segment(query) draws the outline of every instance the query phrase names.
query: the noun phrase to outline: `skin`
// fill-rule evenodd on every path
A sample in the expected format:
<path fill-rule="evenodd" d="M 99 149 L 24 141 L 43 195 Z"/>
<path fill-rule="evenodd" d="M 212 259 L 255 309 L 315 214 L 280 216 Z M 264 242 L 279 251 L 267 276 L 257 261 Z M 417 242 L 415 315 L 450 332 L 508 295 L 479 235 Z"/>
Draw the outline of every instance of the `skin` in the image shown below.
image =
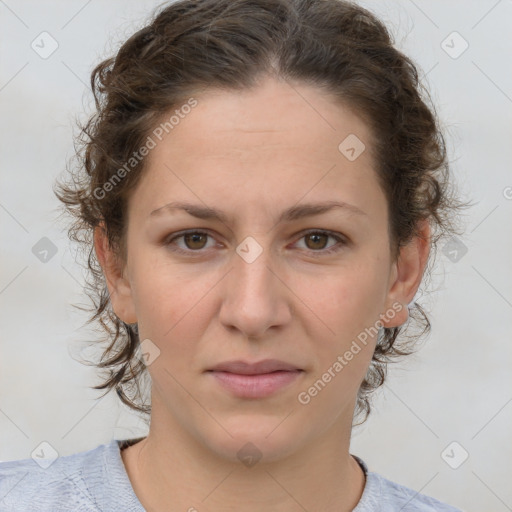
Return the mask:
<path fill-rule="evenodd" d="M 297 395 L 311 386 L 349 348 L 357 335 L 381 319 L 385 327 L 401 326 L 407 319 L 407 307 L 419 287 L 428 256 L 430 236 L 428 221 L 421 224 L 421 235 L 402 248 L 397 262 L 391 260 L 386 197 L 379 186 L 369 148 L 371 134 L 360 117 L 315 87 L 264 79 L 256 89 L 239 93 L 211 90 L 196 98 L 199 104 L 148 154 L 147 170 L 128 202 L 127 260 L 121 263 L 109 246 L 101 228 L 95 231 L 95 249 L 106 277 L 114 312 L 127 323 L 138 322 L 140 340 L 150 339 L 161 353 L 148 367 L 153 382 L 151 424 L 148 438 L 121 452 L 134 491 L 146 510 L 252 511 L 353 510 L 366 485 L 363 472 L 349 452 L 351 425 L 357 392 L 371 359 L 377 338 L 370 338 L 357 354 L 306 406 L 298 402 Z M 239 399 L 223 389 L 205 370 L 220 362 L 236 359 L 256 361 L 268 358 L 281 359 L 304 370 L 296 381 L 266 399 Z M 365 212 L 362 216 L 337 208 L 320 215 L 276 223 L 280 212 L 292 206 L 330 200 L 345 201 Z M 183 211 L 149 216 L 152 211 L 176 200 L 222 209 L 230 217 L 228 221 L 198 219 Z M 338 149 L 338 145 L 352 132 L 368 147 L 355 161 L 349 161 Z M 236 247 L 250 235 L 263 251 L 251 264 L 237 254 Z M 250 468 L 241 463 L 236 453 L 249 441 L 263 454 L 261 460 Z M 210 236 L 197 241 L 180 239 L 166 247 L 168 236 L 184 229 L 205 229 Z M 330 230 L 347 238 L 346 246 L 326 235 L 317 240 L 302 233 L 308 229 Z M 395 303 L 404 307 L 391 318 L 386 313 Z M 340 251 L 325 255 L 325 251 L 338 243 Z M 176 254 L 170 247 L 181 247 L 188 255 Z"/>

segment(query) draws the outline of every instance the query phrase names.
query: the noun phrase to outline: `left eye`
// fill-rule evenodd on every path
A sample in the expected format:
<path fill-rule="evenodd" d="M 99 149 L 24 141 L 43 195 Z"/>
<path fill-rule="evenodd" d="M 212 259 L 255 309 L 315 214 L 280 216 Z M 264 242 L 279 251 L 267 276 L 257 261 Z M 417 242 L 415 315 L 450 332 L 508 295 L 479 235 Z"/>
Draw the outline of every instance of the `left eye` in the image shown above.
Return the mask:
<path fill-rule="evenodd" d="M 315 252 L 323 251 L 324 253 L 328 253 L 333 251 L 337 244 L 334 244 L 327 248 L 326 249 L 327 240 L 330 238 L 335 240 L 339 242 L 343 242 L 343 240 L 340 236 L 329 233 L 331 232 L 321 231 L 313 231 L 305 234 L 300 238 L 306 240 L 306 248 Z M 311 242 L 308 246 L 308 239 Z"/>

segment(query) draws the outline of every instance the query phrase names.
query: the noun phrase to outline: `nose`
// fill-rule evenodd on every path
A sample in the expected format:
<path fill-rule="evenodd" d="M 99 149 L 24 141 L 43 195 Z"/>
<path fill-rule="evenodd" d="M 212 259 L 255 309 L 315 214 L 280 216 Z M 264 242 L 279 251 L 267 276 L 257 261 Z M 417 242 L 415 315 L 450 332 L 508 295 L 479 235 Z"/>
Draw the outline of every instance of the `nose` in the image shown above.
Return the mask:
<path fill-rule="evenodd" d="M 276 329 L 284 326 L 291 320 L 291 310 L 289 302 L 291 294 L 290 290 L 286 285 L 286 276 L 282 275 L 284 271 L 278 272 L 271 267 L 277 267 L 272 261 L 269 248 L 265 248 L 253 262 L 250 258 L 245 258 L 243 252 L 233 254 L 232 266 L 223 282 L 222 295 L 223 299 L 219 315 L 221 323 L 229 330 L 237 330 L 247 338 L 260 339 L 268 335 L 267 331 L 272 328 Z"/>

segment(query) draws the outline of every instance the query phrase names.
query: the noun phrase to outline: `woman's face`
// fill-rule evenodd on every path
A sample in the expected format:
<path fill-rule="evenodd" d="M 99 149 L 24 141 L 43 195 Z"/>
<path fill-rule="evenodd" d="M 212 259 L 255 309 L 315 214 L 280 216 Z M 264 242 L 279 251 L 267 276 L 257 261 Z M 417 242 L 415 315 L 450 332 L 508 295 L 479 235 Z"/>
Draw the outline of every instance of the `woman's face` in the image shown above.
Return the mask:
<path fill-rule="evenodd" d="M 387 203 L 376 177 L 369 150 L 370 133 L 361 119 L 314 88 L 267 80 L 250 93 L 214 92 L 195 97 L 197 106 L 185 110 L 166 136 L 152 137 L 157 145 L 149 151 L 145 175 L 130 198 L 127 237 L 127 262 L 122 276 L 106 270 L 114 309 L 125 322 L 137 324 L 152 381 L 152 429 L 166 429 L 169 435 L 199 442 L 223 457 L 235 459 L 240 448 L 250 441 L 269 460 L 282 457 L 350 429 L 357 392 L 371 359 L 379 326 L 398 326 L 407 319 L 407 304 L 412 300 L 420 280 L 426 253 L 413 248 L 406 254 L 402 268 L 390 260 Z M 272 377 L 244 376 L 211 371 L 217 364 L 235 361 L 253 363 L 270 359 L 280 360 L 298 371 L 282 371 Z M 201 232 L 195 236 L 177 236 L 185 230 Z M 348 205 L 329 208 L 316 208 L 334 202 Z M 108 257 L 97 240 L 99 258 Z M 190 211 L 178 207 L 177 202 L 190 204 Z"/>

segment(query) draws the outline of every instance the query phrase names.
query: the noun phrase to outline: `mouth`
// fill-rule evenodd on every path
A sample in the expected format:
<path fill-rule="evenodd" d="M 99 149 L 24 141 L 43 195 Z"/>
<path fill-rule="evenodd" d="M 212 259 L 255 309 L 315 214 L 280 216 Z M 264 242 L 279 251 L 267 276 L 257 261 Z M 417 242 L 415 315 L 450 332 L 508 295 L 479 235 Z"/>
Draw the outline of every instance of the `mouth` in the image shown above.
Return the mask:
<path fill-rule="evenodd" d="M 304 370 L 294 365 L 278 360 L 271 359 L 253 363 L 248 363 L 240 360 L 221 363 L 206 371 L 208 372 L 223 389 L 228 391 L 233 395 L 240 398 L 265 398 L 288 386 L 303 374 Z"/>

